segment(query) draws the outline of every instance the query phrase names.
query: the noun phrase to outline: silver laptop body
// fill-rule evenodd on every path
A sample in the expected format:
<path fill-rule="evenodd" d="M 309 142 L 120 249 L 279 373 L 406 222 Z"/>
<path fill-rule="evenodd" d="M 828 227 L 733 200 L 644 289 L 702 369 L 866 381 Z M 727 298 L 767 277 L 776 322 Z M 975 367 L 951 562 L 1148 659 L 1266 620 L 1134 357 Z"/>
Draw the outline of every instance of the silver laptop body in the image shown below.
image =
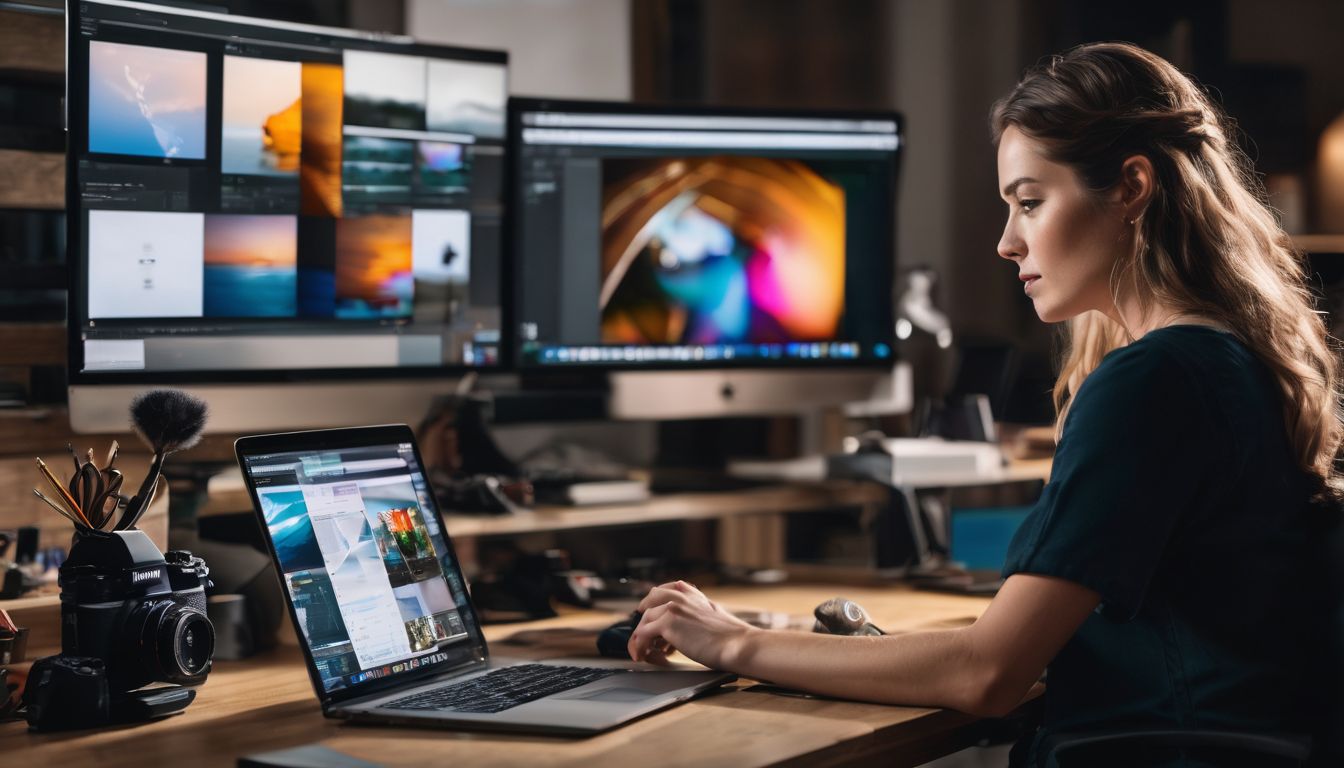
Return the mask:
<path fill-rule="evenodd" d="M 360 722 L 582 735 L 600 732 L 690 698 L 736 679 L 730 674 L 707 671 L 678 671 L 625 661 L 592 658 L 539 661 L 491 657 L 442 518 L 426 480 L 411 429 L 403 424 L 243 437 L 236 442 L 235 451 L 274 562 L 317 696 L 326 716 Z M 494 675 L 482 682 L 473 681 L 507 667 L 531 664 L 605 671 L 568 670 L 582 677 L 605 676 L 543 697 L 491 711 L 461 711 L 425 700 L 457 695 L 465 685 L 486 689 L 489 696 L 510 697 L 520 685 L 499 686 Z"/>

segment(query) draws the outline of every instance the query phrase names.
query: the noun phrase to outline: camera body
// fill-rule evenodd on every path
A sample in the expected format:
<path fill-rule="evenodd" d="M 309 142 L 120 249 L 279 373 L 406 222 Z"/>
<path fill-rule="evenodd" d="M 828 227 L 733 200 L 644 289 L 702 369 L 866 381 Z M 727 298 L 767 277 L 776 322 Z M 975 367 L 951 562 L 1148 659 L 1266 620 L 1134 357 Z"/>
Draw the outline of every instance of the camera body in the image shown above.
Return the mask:
<path fill-rule="evenodd" d="M 62 632 L 62 654 L 37 661 L 24 696 L 30 726 L 39 730 L 98 726 L 116 721 L 143 720 L 181 710 L 195 697 L 190 687 L 203 683 L 212 666 L 215 632 L 206 614 L 206 589 L 211 586 L 205 561 L 185 551 L 169 551 L 165 557 L 141 530 L 87 531 L 77 535 L 69 556 L 60 569 Z M 153 682 L 176 685 L 141 689 Z"/>
<path fill-rule="evenodd" d="M 63 655 L 103 658 L 111 691 L 130 691 L 155 681 L 194 687 L 204 681 L 211 667 L 215 632 L 205 613 L 209 571 L 202 559 L 180 549 L 163 555 L 143 531 L 133 530 L 86 533 L 78 538 L 60 571 Z"/>

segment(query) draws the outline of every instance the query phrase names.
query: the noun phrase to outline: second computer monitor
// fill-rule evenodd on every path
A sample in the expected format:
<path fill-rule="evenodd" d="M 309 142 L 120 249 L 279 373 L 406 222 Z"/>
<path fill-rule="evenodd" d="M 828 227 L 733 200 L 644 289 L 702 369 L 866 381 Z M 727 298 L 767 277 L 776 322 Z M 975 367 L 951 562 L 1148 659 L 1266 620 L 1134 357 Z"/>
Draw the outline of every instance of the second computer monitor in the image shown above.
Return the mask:
<path fill-rule="evenodd" d="M 421 44 L 408 38 L 121 0 L 84 0 L 69 4 L 67 52 L 69 146 L 66 189 L 70 272 L 69 331 L 70 418 L 81 432 L 125 429 L 128 403 L 147 386 L 181 386 L 208 400 L 211 430 L 243 431 L 410 420 L 452 384 L 438 379 L 501 368 L 501 232 L 507 53 Z"/>
<path fill-rule="evenodd" d="M 513 327 L 516 361 L 524 371 L 584 367 L 630 370 L 753 367 L 891 367 L 893 350 L 892 286 L 896 171 L 901 138 L 899 116 L 892 113 L 789 113 L 547 100 L 515 99 L 510 102 L 510 207 L 515 297 Z"/>
<path fill-rule="evenodd" d="M 71 272 L 71 380 L 77 384 L 209 383 L 303 378 L 421 376 L 497 367 L 501 316 L 499 264 L 507 63 L 505 52 L 420 44 L 405 38 L 117 0 L 88 0 L 71 6 L 69 45 L 69 149 L 67 199 Z"/>

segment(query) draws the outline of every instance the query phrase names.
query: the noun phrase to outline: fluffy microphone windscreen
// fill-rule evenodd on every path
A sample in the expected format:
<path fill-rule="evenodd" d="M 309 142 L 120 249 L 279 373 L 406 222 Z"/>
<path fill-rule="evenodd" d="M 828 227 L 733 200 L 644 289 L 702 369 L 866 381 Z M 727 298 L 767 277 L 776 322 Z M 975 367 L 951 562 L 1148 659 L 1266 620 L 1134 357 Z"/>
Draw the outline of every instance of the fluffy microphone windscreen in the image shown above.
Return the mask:
<path fill-rule="evenodd" d="M 208 411 L 205 401 L 177 390 L 151 390 L 137 397 L 130 408 L 134 429 L 156 453 L 166 454 L 189 448 L 198 442 L 205 425 Z"/>

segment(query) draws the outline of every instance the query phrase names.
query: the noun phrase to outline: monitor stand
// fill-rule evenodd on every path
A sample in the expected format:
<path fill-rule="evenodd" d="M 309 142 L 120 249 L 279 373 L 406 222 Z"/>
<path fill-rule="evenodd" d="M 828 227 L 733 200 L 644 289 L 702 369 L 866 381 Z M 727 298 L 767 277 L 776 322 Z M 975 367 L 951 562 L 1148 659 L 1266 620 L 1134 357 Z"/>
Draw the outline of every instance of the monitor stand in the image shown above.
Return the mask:
<path fill-rule="evenodd" d="M 674 419 L 735 416 L 796 414 L 870 399 L 876 386 L 889 371 L 878 369 L 852 370 L 717 369 L 690 371 L 642 371 L 614 372 L 610 374 L 609 412 L 612 419 Z"/>

